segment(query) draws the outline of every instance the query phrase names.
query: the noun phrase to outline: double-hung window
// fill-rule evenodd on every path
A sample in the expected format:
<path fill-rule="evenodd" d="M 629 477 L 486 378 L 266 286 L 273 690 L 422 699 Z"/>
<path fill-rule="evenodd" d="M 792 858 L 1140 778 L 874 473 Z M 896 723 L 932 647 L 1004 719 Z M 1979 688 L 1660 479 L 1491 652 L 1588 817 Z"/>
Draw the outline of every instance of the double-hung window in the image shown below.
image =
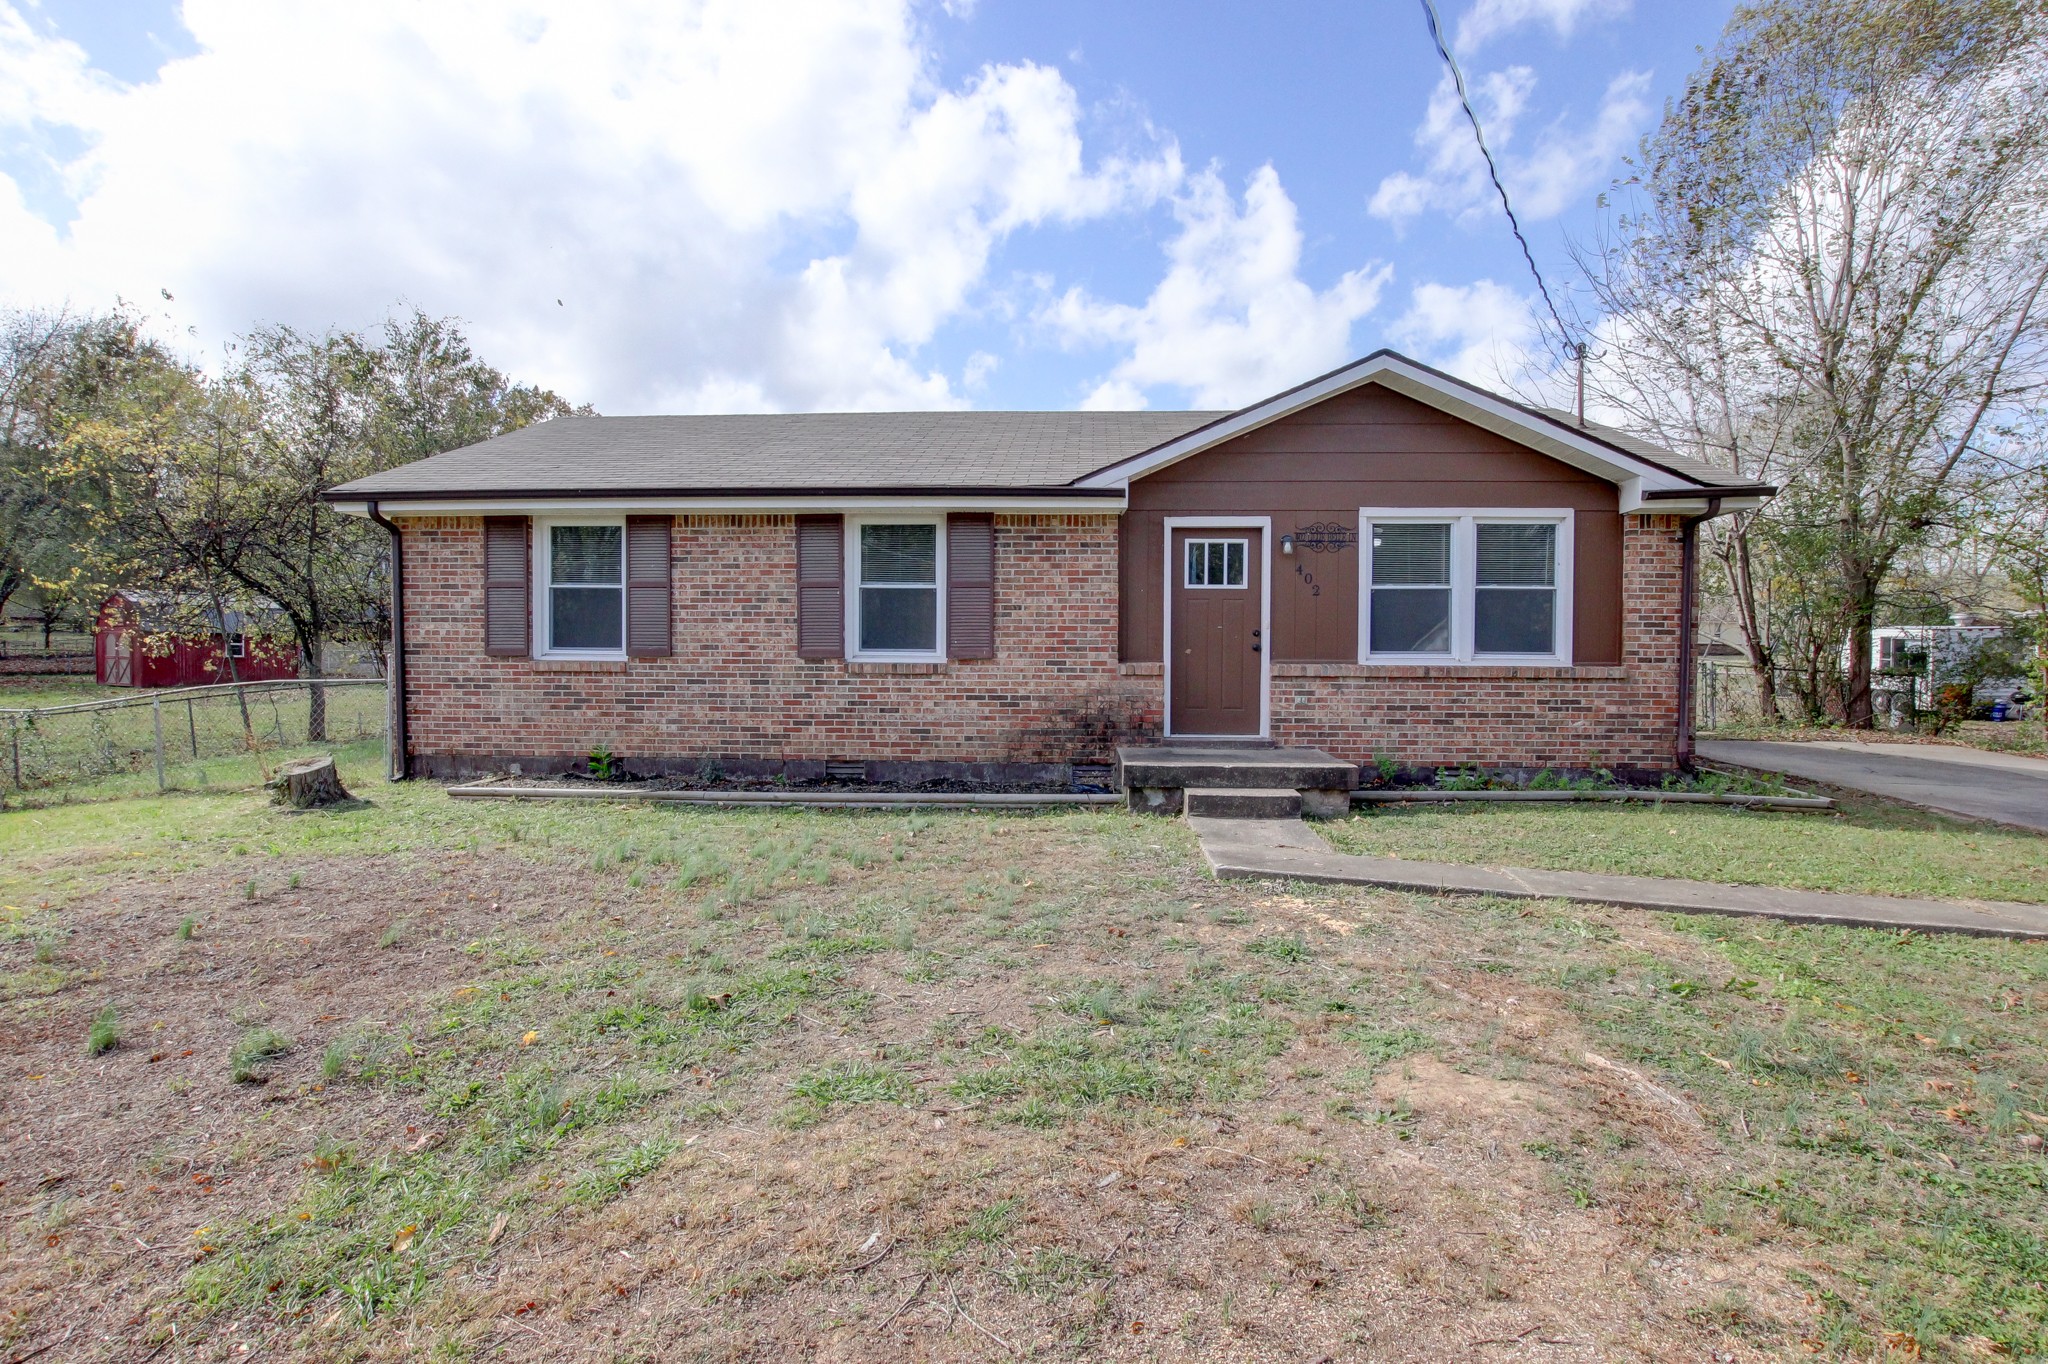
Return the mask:
<path fill-rule="evenodd" d="M 1367 510 L 1362 510 L 1361 662 L 1571 662 L 1571 511 Z"/>
<path fill-rule="evenodd" d="M 536 637 L 541 657 L 620 659 L 625 658 L 625 528 L 622 521 L 594 522 L 542 522 L 535 567 L 537 603 Z"/>
<path fill-rule="evenodd" d="M 848 632 L 854 658 L 908 661 L 941 661 L 944 657 L 944 528 L 941 519 L 848 520 L 847 547 L 853 590 L 848 593 Z"/>

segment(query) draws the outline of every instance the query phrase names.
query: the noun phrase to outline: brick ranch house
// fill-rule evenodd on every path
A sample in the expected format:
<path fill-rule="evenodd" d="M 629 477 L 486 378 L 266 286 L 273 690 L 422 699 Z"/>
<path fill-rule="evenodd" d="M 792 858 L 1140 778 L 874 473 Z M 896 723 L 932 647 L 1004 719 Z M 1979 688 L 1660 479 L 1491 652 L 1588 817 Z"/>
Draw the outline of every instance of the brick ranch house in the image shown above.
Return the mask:
<path fill-rule="evenodd" d="M 941 775 L 1057 779 L 1078 763 L 1107 763 L 1117 742 L 1222 738 L 1322 748 L 1352 762 L 1665 772 L 1689 762 L 1688 678 L 1679 643 L 1690 631 L 1693 529 L 1702 518 L 1758 505 L 1773 491 L 1595 425 L 1515 403 L 1384 350 L 1238 412 L 933 412 L 561 418 L 331 489 L 331 503 L 375 520 L 393 535 L 395 776 L 566 771 L 604 747 L 633 771 L 823 774 L 827 764 L 862 763 L 873 780 Z"/>

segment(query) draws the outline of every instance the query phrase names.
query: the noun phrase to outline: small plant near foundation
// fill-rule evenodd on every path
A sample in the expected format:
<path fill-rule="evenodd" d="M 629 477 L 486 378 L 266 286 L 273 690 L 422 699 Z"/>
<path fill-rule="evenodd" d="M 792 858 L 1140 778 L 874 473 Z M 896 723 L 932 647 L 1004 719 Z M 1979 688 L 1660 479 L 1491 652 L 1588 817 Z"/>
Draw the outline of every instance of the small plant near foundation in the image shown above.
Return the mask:
<path fill-rule="evenodd" d="M 120 1043 L 120 1032 L 117 1011 L 113 1006 L 107 1006 L 95 1017 L 88 1031 L 88 1055 L 99 1056 L 113 1049 Z"/>
<path fill-rule="evenodd" d="M 1392 785 L 1400 774 L 1400 764 L 1391 754 L 1375 754 L 1373 759 L 1380 785 Z"/>
<path fill-rule="evenodd" d="M 587 758 L 587 774 L 594 780 L 607 782 L 617 780 L 623 776 L 623 771 L 616 756 L 608 747 L 599 746 L 590 751 Z"/>

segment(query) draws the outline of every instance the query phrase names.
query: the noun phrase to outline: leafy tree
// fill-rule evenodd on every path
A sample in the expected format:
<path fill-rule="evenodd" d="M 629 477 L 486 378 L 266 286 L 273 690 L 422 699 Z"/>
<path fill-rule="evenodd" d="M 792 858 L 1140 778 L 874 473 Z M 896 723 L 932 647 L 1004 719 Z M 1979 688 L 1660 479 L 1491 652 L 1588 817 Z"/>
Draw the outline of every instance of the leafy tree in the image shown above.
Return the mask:
<path fill-rule="evenodd" d="M 415 313 L 387 321 L 379 342 L 345 330 L 316 335 L 281 326 L 257 329 L 240 345 L 238 362 L 221 384 L 250 415 L 248 444 L 241 452 L 239 495 L 222 508 L 220 567 L 240 592 L 275 605 L 288 622 L 300 648 L 306 676 L 320 677 L 324 644 L 339 637 L 381 643 L 387 628 L 383 533 L 359 518 L 341 515 L 319 500 L 323 489 L 425 456 L 474 443 L 573 410 L 553 392 L 515 383 L 476 356 L 454 321 Z M 315 737 L 324 731 L 324 694 L 315 687 L 310 726 Z"/>
<path fill-rule="evenodd" d="M 1994 465 L 2005 418 L 2035 399 L 2048 366 L 2048 20 L 2037 0 L 1769 0 L 1737 9 L 1720 41 L 1647 141 L 1611 236 L 1582 259 L 1606 323 L 1587 378 L 1594 395 L 1653 436 L 1788 490 L 1767 508 L 1716 527 L 1710 543 L 1751 651 L 1766 717 L 1779 713 L 1776 679 L 1789 669 L 1811 711 L 1843 655 L 1847 666 L 1830 709 L 1855 726 L 1871 723 L 1870 637 L 1891 574 L 1902 558 L 1965 521 Z"/>

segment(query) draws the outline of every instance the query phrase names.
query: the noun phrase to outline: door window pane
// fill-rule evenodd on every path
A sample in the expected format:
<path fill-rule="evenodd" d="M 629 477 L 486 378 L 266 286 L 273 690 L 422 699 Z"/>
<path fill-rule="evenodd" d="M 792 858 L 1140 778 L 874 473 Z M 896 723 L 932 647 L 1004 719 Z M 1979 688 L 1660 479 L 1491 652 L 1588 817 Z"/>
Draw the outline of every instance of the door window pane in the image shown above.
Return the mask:
<path fill-rule="evenodd" d="M 623 526 L 616 525 L 551 526 L 549 538 L 549 649 L 554 650 L 618 650 L 623 648 Z"/>
<path fill-rule="evenodd" d="M 1228 587 L 1241 588 L 1246 586 L 1247 540 L 1188 540 L 1185 585 L 1189 587 Z"/>

